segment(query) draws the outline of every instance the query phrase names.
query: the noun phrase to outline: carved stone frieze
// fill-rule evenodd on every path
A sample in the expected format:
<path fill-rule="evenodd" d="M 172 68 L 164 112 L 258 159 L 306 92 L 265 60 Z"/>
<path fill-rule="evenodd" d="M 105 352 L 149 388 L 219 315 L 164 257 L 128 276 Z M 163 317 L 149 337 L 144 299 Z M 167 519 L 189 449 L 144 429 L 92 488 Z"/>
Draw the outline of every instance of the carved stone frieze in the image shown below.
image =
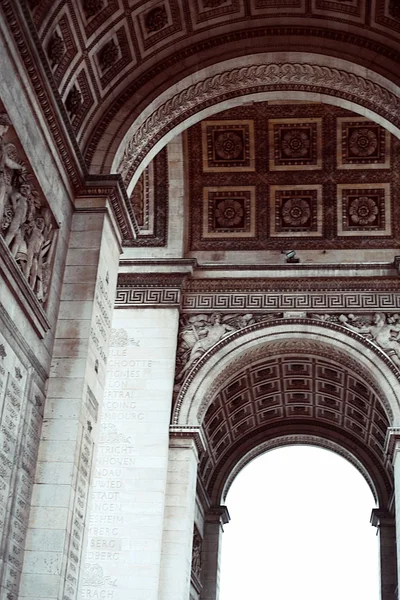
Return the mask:
<path fill-rule="evenodd" d="M 243 311 L 255 313 L 268 312 L 280 312 L 294 310 L 313 312 L 389 311 L 400 311 L 400 297 L 397 278 L 379 278 L 355 277 L 351 278 L 327 277 L 318 281 L 303 276 L 300 284 L 296 278 L 274 279 L 267 277 L 262 279 L 233 279 L 227 280 L 217 279 L 189 280 L 185 286 L 182 296 L 182 310 L 186 313 L 193 313 L 222 311 L 231 312 Z M 297 264 L 289 268 L 297 270 Z"/>
<path fill-rule="evenodd" d="M 293 311 L 291 312 L 259 314 L 226 314 L 219 312 L 210 314 L 182 315 L 179 329 L 174 390 L 175 394 L 181 393 L 183 383 L 201 358 L 203 363 L 207 360 L 206 353 L 210 351 L 210 357 L 219 343 L 233 335 L 238 336 L 240 330 L 266 322 L 270 325 L 272 320 L 285 319 L 303 319 L 333 324 L 350 332 L 358 334 L 375 345 L 383 352 L 394 369 L 400 369 L 400 314 L 369 313 L 365 314 L 321 314 Z"/>
<path fill-rule="evenodd" d="M 0 173 L 0 231 L 8 248 L 24 275 L 27 282 L 40 302 L 45 302 L 48 294 L 51 276 L 56 231 L 54 218 L 33 174 L 26 167 L 19 143 L 11 127 L 11 122 L 5 113 L 0 113 L 0 158 L 2 165 L 2 169 Z"/>
<path fill-rule="evenodd" d="M 169 273 L 162 275 L 121 273 L 118 278 L 117 291 L 115 301 L 115 307 L 124 306 L 138 307 L 142 306 L 151 307 L 180 307 L 181 299 L 181 290 L 186 274 L 184 273 Z"/>
<path fill-rule="evenodd" d="M 278 318 L 279 314 L 256 315 L 250 314 L 225 314 L 217 312 L 212 314 L 183 315 L 181 319 L 178 342 L 176 365 L 176 379 L 175 392 L 179 389 L 180 385 L 187 373 L 205 353 L 221 340 L 233 332 L 254 324 L 260 322 Z"/>
<path fill-rule="evenodd" d="M 327 314 L 321 315 L 310 315 L 314 319 L 341 324 L 346 328 L 365 337 L 373 342 L 386 353 L 398 368 L 400 368 L 400 314 L 385 315 L 384 313 L 380 312 L 370 315 L 358 315 L 351 314 L 331 315 Z"/>

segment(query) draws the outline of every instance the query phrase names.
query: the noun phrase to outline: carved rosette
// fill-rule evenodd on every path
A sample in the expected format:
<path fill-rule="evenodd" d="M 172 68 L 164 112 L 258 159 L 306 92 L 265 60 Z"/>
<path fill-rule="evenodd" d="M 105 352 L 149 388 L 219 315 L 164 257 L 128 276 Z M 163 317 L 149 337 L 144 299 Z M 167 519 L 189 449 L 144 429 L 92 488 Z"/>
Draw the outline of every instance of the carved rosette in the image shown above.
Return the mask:
<path fill-rule="evenodd" d="M 70 114 L 71 117 L 75 116 L 79 110 L 82 103 L 82 95 L 76 85 L 74 85 L 69 92 L 66 98 L 65 105 L 67 110 Z"/>
<path fill-rule="evenodd" d="M 119 55 L 119 49 L 113 38 L 110 41 L 105 44 L 98 54 L 99 63 L 100 67 L 103 72 L 107 70 L 113 66 L 118 59 Z"/>
<path fill-rule="evenodd" d="M 91 18 L 101 11 L 104 5 L 104 0 L 83 0 L 83 7 L 85 14 L 87 18 Z"/>
<path fill-rule="evenodd" d="M 48 45 L 47 51 L 50 62 L 52 67 L 53 67 L 59 64 L 65 52 L 65 45 L 63 39 L 59 33 L 55 31 Z"/>
<path fill-rule="evenodd" d="M 161 30 L 167 25 L 168 21 L 168 17 L 165 6 L 161 5 L 154 8 L 148 12 L 145 16 L 144 21 L 146 29 L 148 34 L 154 33 Z"/>

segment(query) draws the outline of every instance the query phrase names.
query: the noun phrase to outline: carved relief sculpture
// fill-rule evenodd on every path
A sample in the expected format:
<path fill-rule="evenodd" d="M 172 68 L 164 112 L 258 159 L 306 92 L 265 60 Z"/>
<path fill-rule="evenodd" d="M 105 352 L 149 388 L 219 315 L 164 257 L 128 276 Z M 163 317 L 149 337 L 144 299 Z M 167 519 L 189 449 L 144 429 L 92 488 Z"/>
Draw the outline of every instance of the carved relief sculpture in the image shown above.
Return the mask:
<path fill-rule="evenodd" d="M 183 315 L 181 320 L 177 352 L 175 385 L 174 389 L 175 393 L 179 392 L 184 379 L 204 354 L 219 342 L 233 333 L 253 324 L 285 317 L 285 313 L 265 314 L 231 314 L 213 313 L 214 314 Z M 365 337 L 374 343 L 386 354 L 400 370 L 400 314 L 395 314 L 388 316 L 380 312 L 374 315 L 370 314 L 357 315 L 351 314 L 324 314 L 304 313 L 304 317 L 337 324 Z"/>
<path fill-rule="evenodd" d="M 47 297 L 51 272 L 52 250 L 54 238 L 53 218 L 49 209 L 40 198 L 33 181 L 33 175 L 27 172 L 23 162 L 19 157 L 16 146 L 12 143 L 5 142 L 3 138 L 11 125 L 8 115 L 1 113 L 0 119 L 0 229 L 5 242 L 39 301 L 44 302 Z"/>
<path fill-rule="evenodd" d="M 202 539 L 196 527 L 194 529 L 193 535 L 192 558 L 192 573 L 200 580 L 201 571 L 202 563 L 201 559 L 202 543 Z"/>
<path fill-rule="evenodd" d="M 400 314 L 394 314 L 387 317 L 384 313 L 378 312 L 373 317 L 366 315 L 342 314 L 338 316 L 334 315 L 310 315 L 314 318 L 325 321 L 338 323 L 350 330 L 364 336 L 372 341 L 383 350 L 396 365 L 400 369 Z"/>
<path fill-rule="evenodd" d="M 24 171 L 24 166 L 15 161 L 16 155 L 16 149 L 14 145 L 10 143 L 5 143 L 3 140 L 4 135 L 6 134 L 11 123 L 9 117 L 4 113 L 0 115 L 0 215 L 3 215 L 5 207 L 7 195 L 10 187 L 13 171 L 19 172 Z"/>
<path fill-rule="evenodd" d="M 214 313 L 210 315 L 202 314 L 190 316 L 185 315 L 182 321 L 179 335 L 177 355 L 177 373 L 176 380 L 178 387 L 188 371 L 194 366 L 204 353 L 210 349 L 221 340 L 232 333 L 254 323 L 278 317 L 280 315 L 259 315 L 245 314 L 241 315 L 233 314 L 224 315 L 220 313 Z"/>

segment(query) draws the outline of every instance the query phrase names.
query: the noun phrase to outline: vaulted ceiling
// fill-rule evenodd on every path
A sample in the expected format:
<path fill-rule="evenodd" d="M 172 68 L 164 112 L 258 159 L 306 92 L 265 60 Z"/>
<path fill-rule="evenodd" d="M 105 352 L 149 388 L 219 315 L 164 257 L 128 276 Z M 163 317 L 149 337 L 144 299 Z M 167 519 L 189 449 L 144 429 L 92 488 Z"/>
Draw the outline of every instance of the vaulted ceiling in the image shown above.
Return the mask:
<path fill-rule="evenodd" d="M 400 43 L 400 12 L 397 0 L 150 0 L 146 2 L 134 0 L 30 0 L 30 9 L 36 34 L 69 117 L 74 132 L 89 165 L 98 147 L 113 148 L 116 140 L 121 138 L 137 115 L 168 86 L 208 65 L 234 57 L 268 51 L 315 53 L 343 58 L 372 69 L 395 82 L 399 81 Z M 95 165 L 96 171 L 107 172 L 108 164 Z"/>
<path fill-rule="evenodd" d="M 357 373 L 359 366 L 337 362 L 329 355 L 295 351 L 279 356 L 269 357 L 238 371 L 215 396 L 204 417 L 203 426 L 207 448 L 200 465 L 200 474 L 205 488 L 214 502 L 220 501 L 220 495 L 233 468 L 242 457 L 269 440 L 282 437 L 282 445 L 287 443 L 287 436 L 299 434 L 321 437 L 336 443 L 345 449 L 362 464 L 374 483 L 378 495 L 383 503 L 389 500 L 392 490 L 391 473 L 385 453 L 385 437 L 390 421 L 381 400 L 369 380 Z"/>

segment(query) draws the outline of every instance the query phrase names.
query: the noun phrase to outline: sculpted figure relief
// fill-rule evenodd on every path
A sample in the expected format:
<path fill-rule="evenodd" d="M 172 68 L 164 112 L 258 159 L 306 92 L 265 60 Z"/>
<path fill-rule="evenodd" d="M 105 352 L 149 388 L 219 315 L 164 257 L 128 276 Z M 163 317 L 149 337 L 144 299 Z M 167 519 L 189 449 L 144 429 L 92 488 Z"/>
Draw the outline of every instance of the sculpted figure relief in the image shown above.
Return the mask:
<path fill-rule="evenodd" d="M 340 324 L 348 329 L 364 336 L 369 339 L 386 352 L 390 359 L 400 368 L 400 314 L 395 314 L 387 316 L 383 313 L 379 312 L 374 315 L 364 315 L 346 314 L 336 315 L 323 314 L 319 315 L 315 314 L 309 316 L 315 319 Z"/>
<path fill-rule="evenodd" d="M 24 166 L 15 161 L 16 155 L 16 149 L 13 144 L 4 142 L 3 137 L 7 132 L 11 123 L 11 122 L 7 114 L 3 113 L 0 116 L 0 220 L 3 216 L 6 202 L 10 189 L 12 179 L 13 171 L 24 171 Z"/>
<path fill-rule="evenodd" d="M 351 324 L 348 317 L 341 315 L 338 320 L 346 327 L 358 333 L 369 335 L 378 346 L 387 352 L 395 364 L 400 367 L 400 316 L 396 314 L 387 319 L 385 314 L 381 313 L 375 313 L 372 325 L 366 325 L 365 322 L 357 325 L 357 318 L 350 314 L 351 321 L 355 321 L 356 325 Z"/>
<path fill-rule="evenodd" d="M 177 354 L 176 377 L 176 381 L 175 392 L 179 389 L 181 383 L 189 370 L 195 365 L 202 355 L 214 346 L 218 342 L 232 333 L 256 322 L 268 320 L 272 318 L 277 318 L 281 315 L 230 314 L 224 315 L 221 313 L 212 313 L 214 314 L 184 315 L 181 320 Z"/>
<path fill-rule="evenodd" d="M 42 302 L 46 300 L 49 285 L 52 250 L 53 234 L 52 217 L 49 209 L 41 206 L 37 193 L 28 181 L 32 176 L 18 160 L 16 147 L 10 143 L 6 143 L 3 138 L 11 124 L 7 114 L 0 114 L 0 229 L 6 243 L 37 297 Z"/>

